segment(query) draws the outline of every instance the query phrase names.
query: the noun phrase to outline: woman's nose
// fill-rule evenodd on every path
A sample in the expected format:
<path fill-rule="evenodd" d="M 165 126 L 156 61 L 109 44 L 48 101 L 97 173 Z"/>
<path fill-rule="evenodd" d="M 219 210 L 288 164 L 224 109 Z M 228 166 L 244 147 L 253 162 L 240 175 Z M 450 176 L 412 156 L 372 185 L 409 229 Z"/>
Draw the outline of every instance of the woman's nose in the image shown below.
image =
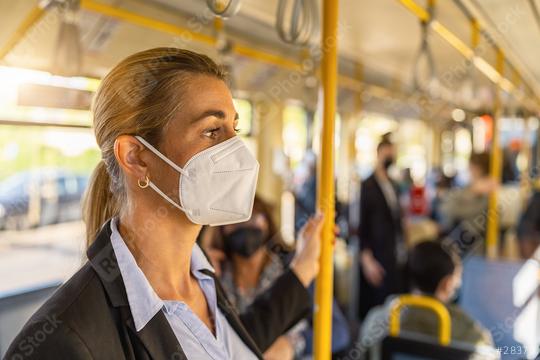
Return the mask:
<path fill-rule="evenodd" d="M 223 140 L 227 140 L 237 135 L 237 134 L 234 127 L 227 127 L 227 129 L 225 133 L 225 139 Z"/>

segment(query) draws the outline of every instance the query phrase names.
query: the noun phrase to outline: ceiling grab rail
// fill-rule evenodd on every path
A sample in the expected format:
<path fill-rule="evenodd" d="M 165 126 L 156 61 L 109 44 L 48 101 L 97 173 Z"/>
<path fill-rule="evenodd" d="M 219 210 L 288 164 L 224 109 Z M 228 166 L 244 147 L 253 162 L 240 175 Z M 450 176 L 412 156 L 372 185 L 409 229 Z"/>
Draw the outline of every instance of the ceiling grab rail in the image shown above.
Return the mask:
<path fill-rule="evenodd" d="M 80 4 L 80 0 L 65 0 L 63 1 L 55 1 L 58 5 L 61 17 L 61 20 L 55 47 L 55 51 L 52 57 L 50 67 L 52 73 L 64 76 L 76 76 L 81 74 L 83 57 L 83 46 L 80 37 L 79 16 Z"/>
<path fill-rule="evenodd" d="M 223 18 L 216 16 L 213 23 L 215 36 L 215 47 L 218 54 L 217 60 L 220 65 L 225 71 L 227 74 L 227 84 L 233 95 L 235 94 L 237 90 L 234 69 L 234 55 L 233 51 L 234 47 L 234 42 L 228 37 L 224 27 L 224 23 Z"/>
<path fill-rule="evenodd" d="M 438 95 L 439 85 L 436 76 L 436 69 L 433 54 L 431 50 L 428 38 L 430 25 L 434 18 L 435 10 L 435 0 L 428 0 L 427 12 L 428 16 L 420 19 L 421 31 L 421 42 L 419 50 L 417 54 L 413 70 L 413 83 L 414 89 L 429 94 L 432 98 L 436 98 Z M 421 64 L 424 57 L 427 63 L 427 70 L 428 80 L 426 85 L 420 78 Z"/>
<path fill-rule="evenodd" d="M 317 36 L 320 30 L 320 25 L 317 2 L 314 0 L 279 0 L 277 8 L 276 21 L 276 29 L 280 39 L 289 44 L 300 46 L 306 46 Z M 288 18 L 290 21 L 289 25 L 286 23 Z"/>
<path fill-rule="evenodd" d="M 241 0 L 207 0 L 206 2 L 208 7 L 213 14 L 221 18 L 227 19 L 237 14 L 240 9 L 241 5 Z"/>

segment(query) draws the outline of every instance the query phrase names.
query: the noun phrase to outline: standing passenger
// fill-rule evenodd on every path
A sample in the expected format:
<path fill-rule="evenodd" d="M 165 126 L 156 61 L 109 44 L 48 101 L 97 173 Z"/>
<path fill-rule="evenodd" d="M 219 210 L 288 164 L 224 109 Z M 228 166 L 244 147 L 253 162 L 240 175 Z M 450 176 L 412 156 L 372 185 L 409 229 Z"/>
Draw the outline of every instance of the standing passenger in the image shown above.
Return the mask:
<path fill-rule="evenodd" d="M 479 254 L 484 252 L 484 243 L 486 231 L 488 199 L 489 193 L 493 191 L 497 188 L 497 184 L 495 180 L 490 177 L 489 169 L 490 167 L 490 158 L 488 153 L 475 153 L 470 156 L 469 165 L 470 180 L 468 185 L 463 188 L 453 189 L 446 193 L 446 196 L 442 199 L 440 207 L 442 218 L 446 223 L 442 225 L 448 237 L 457 248 L 462 257 L 470 253 Z"/>
<path fill-rule="evenodd" d="M 310 297 L 307 288 L 317 274 L 321 218 L 309 220 L 291 266 L 242 314 L 236 313 L 205 255 L 195 242 L 202 226 L 243 222 L 250 219 L 259 164 L 236 134 L 238 118 L 222 69 L 207 56 L 178 48 L 156 48 L 137 53 L 120 62 L 102 81 L 94 101 L 93 124 L 103 160 L 96 167 L 87 194 L 85 212 L 88 245 L 88 262 L 60 288 L 30 319 L 8 349 L 6 359 L 248 359 L 263 358 L 262 353 L 281 335 L 309 312 Z M 28 347 L 28 340 L 46 328 L 51 330 L 38 345 Z"/>
<path fill-rule="evenodd" d="M 400 207 L 397 186 L 389 177 L 388 170 L 395 161 L 396 154 L 395 145 L 384 137 L 377 147 L 377 163 L 373 174 L 362 183 L 360 201 L 360 230 L 361 254 L 360 258 L 361 266 L 360 303 L 360 317 L 363 318 L 372 307 L 382 304 L 387 296 L 401 290 L 401 266 L 405 262 L 401 257 L 403 246 L 403 240 L 402 213 Z"/>

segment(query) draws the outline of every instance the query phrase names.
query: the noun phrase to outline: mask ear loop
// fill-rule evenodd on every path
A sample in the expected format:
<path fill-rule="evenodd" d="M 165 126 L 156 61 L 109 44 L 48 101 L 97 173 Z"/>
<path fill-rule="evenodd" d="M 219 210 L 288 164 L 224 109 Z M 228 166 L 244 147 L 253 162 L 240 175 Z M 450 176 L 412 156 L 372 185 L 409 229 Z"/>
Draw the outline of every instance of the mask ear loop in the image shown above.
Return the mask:
<path fill-rule="evenodd" d="M 180 173 L 184 176 L 188 176 L 186 171 L 185 171 L 169 159 L 166 157 L 140 136 L 135 136 L 135 138 L 139 140 L 143 145 Z M 160 195 L 172 205 L 181 210 L 191 215 L 192 211 L 184 208 L 178 204 L 162 191 L 151 181 L 147 177 L 147 184 L 145 187 L 149 185 L 152 189 Z"/>
<path fill-rule="evenodd" d="M 167 195 L 162 191 L 151 181 L 148 182 L 148 183 L 150 187 L 160 195 L 172 205 L 184 212 L 189 213 L 191 216 L 192 212 L 193 211 L 184 208 L 182 207 L 174 201 Z"/>
<path fill-rule="evenodd" d="M 137 136 L 134 137 L 139 140 L 142 144 L 156 155 L 159 157 L 169 165 L 178 172 L 187 177 L 189 177 L 187 172 L 165 156 L 160 152 L 153 146 L 141 137 L 137 135 Z"/>

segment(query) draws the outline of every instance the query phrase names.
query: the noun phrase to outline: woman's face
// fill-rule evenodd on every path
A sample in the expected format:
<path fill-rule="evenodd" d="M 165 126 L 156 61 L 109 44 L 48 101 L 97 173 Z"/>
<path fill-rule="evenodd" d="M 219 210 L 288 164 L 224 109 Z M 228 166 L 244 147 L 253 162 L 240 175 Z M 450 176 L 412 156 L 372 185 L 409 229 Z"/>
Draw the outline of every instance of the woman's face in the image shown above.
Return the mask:
<path fill-rule="evenodd" d="M 236 135 L 236 127 L 238 120 L 238 116 L 234 107 L 231 94 L 226 84 L 221 80 L 205 75 L 195 75 L 190 77 L 186 86 L 183 90 L 182 103 L 179 111 L 163 132 L 158 149 L 167 157 L 179 166 L 184 167 L 188 160 L 198 153 L 224 141 Z M 180 174 L 148 150 L 145 156 L 153 158 L 148 161 L 148 176 L 159 188 L 174 198 L 178 199 L 178 183 Z"/>

